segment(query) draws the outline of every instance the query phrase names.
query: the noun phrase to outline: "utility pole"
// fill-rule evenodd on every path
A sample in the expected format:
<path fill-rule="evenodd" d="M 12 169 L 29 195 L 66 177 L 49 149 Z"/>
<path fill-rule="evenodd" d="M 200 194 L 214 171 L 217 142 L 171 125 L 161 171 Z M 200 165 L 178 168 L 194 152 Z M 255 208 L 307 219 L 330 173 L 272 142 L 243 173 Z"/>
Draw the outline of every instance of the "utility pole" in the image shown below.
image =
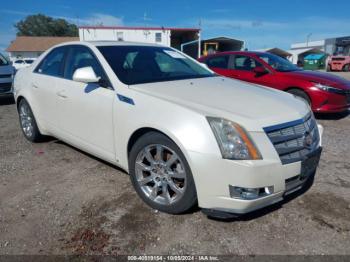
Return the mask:
<path fill-rule="evenodd" d="M 306 47 L 310 46 L 309 45 L 309 42 L 310 38 L 312 35 L 312 33 L 310 33 L 307 35 L 306 42 Z"/>
<path fill-rule="evenodd" d="M 199 21 L 199 25 L 198 40 L 198 58 L 202 57 L 201 56 L 201 18 Z"/>

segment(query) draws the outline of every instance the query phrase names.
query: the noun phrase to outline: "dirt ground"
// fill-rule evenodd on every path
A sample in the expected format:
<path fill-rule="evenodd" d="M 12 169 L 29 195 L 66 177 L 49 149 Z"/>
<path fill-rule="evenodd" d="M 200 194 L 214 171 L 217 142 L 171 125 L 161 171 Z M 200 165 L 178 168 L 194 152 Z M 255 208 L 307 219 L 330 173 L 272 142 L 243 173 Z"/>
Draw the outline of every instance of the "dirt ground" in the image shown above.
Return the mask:
<path fill-rule="evenodd" d="M 324 150 L 314 184 L 308 192 L 289 201 L 263 210 L 243 218 L 227 222 L 212 220 L 197 210 L 190 214 L 174 216 L 154 211 L 146 206 L 137 196 L 132 187 L 127 174 L 117 168 L 67 145 L 59 141 L 53 140 L 38 144 L 32 144 L 25 140 L 20 130 L 15 106 L 11 99 L 0 98 L 0 254 L 178 254 L 350 254 L 350 116 L 335 115 L 318 119 L 325 129 L 323 140 Z"/>

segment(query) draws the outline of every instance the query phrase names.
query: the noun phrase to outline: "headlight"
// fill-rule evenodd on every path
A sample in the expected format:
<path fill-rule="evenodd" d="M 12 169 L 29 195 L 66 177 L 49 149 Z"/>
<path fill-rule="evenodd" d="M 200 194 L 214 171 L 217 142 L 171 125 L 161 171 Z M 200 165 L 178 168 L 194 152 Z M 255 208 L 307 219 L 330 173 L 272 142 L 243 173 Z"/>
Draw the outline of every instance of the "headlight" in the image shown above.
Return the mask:
<path fill-rule="evenodd" d="M 254 160 L 261 159 L 261 155 L 251 139 L 248 133 L 238 124 L 231 121 L 219 118 L 207 117 L 209 123 L 212 129 L 217 141 L 221 151 L 222 157 L 226 159 L 243 160 Z"/>
<path fill-rule="evenodd" d="M 324 85 L 320 83 L 314 83 L 314 86 L 319 89 L 324 91 L 332 93 L 342 94 L 345 92 L 341 89 L 336 88 L 326 85 Z"/>

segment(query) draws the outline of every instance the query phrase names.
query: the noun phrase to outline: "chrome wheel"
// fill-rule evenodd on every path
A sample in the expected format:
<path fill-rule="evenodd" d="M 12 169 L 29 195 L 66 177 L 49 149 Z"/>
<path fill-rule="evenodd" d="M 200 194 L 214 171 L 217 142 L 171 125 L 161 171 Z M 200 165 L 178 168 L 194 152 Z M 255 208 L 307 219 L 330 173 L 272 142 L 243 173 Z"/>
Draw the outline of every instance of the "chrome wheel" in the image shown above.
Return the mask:
<path fill-rule="evenodd" d="M 19 113 L 21 124 L 21 126 L 25 135 L 28 137 L 32 137 L 34 129 L 33 123 L 33 119 L 31 111 L 27 103 L 22 103 L 20 104 Z"/>
<path fill-rule="evenodd" d="M 187 184 L 186 181 L 186 174 L 183 163 L 178 155 L 174 151 L 167 147 L 159 144 L 152 144 L 154 145 L 149 145 L 139 152 L 136 158 L 135 169 L 136 178 L 139 186 L 145 195 L 151 200 L 159 204 L 165 205 L 169 205 L 173 204 L 181 199 L 185 192 Z"/>

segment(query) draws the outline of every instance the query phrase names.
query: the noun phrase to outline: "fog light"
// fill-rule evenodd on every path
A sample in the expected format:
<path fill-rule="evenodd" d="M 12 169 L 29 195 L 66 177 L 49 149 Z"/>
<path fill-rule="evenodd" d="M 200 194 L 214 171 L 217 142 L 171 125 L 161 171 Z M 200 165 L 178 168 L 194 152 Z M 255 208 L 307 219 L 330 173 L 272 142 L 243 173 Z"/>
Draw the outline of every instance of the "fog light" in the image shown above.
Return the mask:
<path fill-rule="evenodd" d="M 246 200 L 251 200 L 266 196 L 274 193 L 274 187 L 272 186 L 265 187 L 259 188 L 246 188 L 233 186 L 229 185 L 230 196 L 233 198 L 245 199 Z"/>

